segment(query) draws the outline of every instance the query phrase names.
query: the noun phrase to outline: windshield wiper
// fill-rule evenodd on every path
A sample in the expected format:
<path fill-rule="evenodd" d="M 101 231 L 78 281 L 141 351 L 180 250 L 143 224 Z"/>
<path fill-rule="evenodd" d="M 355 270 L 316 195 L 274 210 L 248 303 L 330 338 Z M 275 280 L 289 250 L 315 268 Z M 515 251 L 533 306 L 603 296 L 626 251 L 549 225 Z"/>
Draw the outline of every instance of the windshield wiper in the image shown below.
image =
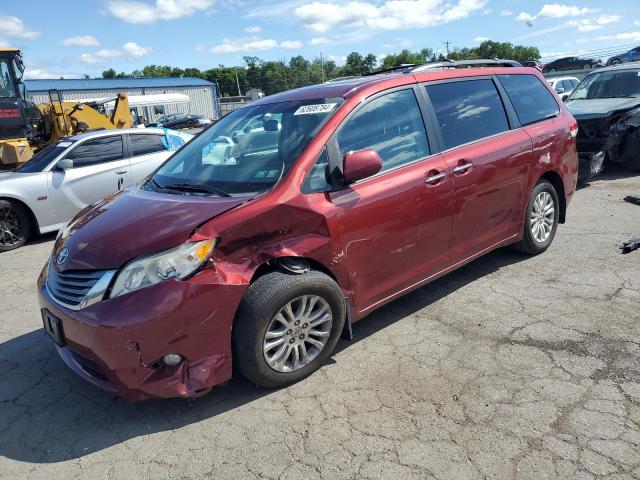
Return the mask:
<path fill-rule="evenodd" d="M 182 183 L 178 184 L 169 184 L 161 186 L 160 188 L 179 191 L 189 191 L 196 192 L 207 193 L 224 197 L 231 197 L 231 195 L 224 191 L 218 188 L 212 186 L 201 184 L 193 184 Z"/>

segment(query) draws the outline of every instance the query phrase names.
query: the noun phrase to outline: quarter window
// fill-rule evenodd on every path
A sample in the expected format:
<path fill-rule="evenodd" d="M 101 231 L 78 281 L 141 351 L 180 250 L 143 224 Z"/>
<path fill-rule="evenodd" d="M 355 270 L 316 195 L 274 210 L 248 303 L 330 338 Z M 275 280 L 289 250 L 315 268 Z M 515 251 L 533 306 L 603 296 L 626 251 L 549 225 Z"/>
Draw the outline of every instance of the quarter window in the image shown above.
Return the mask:
<path fill-rule="evenodd" d="M 66 158 L 74 161 L 74 167 L 80 167 L 109 162 L 124 159 L 123 150 L 122 135 L 102 137 L 86 141 L 74 148 L 66 157 Z"/>
<path fill-rule="evenodd" d="M 504 87 L 515 110 L 520 122 L 523 126 L 538 122 L 558 115 L 560 111 L 558 104 L 554 97 L 537 77 L 533 75 L 519 74 L 521 75 L 498 75 L 499 79 Z"/>
<path fill-rule="evenodd" d="M 139 156 L 157 152 L 166 151 L 167 149 L 163 141 L 163 137 L 159 135 L 141 134 L 136 135 L 129 135 L 132 151 L 132 156 Z"/>
<path fill-rule="evenodd" d="M 382 162 L 382 171 L 413 162 L 429 155 L 429 148 L 425 128 L 421 113 L 414 93 L 412 89 L 394 92 L 375 98 L 358 110 L 344 125 L 340 130 L 337 138 L 342 157 L 348 152 L 369 148 L 374 150 L 380 155 Z"/>
<path fill-rule="evenodd" d="M 428 85 L 426 88 L 435 112 L 444 142 L 444 148 L 448 149 L 494 135 L 509 130 L 509 125 L 502 101 L 494 84 L 490 78 Z"/>

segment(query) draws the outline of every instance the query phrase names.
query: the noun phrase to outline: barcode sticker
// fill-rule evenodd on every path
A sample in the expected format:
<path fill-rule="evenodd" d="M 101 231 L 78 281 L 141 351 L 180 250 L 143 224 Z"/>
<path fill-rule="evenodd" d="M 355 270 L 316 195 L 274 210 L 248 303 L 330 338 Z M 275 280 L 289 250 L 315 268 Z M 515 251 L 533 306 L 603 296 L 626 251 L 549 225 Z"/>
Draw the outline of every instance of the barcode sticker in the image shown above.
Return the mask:
<path fill-rule="evenodd" d="M 294 115 L 316 114 L 321 113 L 326 113 L 331 111 L 338 104 L 334 103 L 325 103 L 327 104 L 304 105 L 298 108 L 294 113 Z"/>

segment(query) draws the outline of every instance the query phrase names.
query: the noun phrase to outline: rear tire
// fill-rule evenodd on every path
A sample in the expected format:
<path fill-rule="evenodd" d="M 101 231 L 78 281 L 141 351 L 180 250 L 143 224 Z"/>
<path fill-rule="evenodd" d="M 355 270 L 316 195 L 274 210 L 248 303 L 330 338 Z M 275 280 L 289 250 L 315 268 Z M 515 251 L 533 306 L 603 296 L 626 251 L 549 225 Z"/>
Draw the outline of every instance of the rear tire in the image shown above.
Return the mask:
<path fill-rule="evenodd" d="M 33 227 L 29 212 L 19 203 L 9 200 L 0 200 L 0 252 L 12 250 L 23 246 L 27 241 L 31 235 Z"/>
<path fill-rule="evenodd" d="M 266 274 L 251 284 L 240 306 L 233 328 L 232 336 L 235 363 L 241 373 L 249 380 L 259 386 L 270 388 L 282 387 L 299 381 L 315 372 L 331 354 L 341 334 L 346 316 L 345 304 L 342 290 L 335 281 L 323 273 L 313 270 L 305 273 L 293 275 L 277 271 Z M 322 348 L 317 347 L 322 342 Z"/>
<path fill-rule="evenodd" d="M 523 253 L 530 255 L 536 255 L 544 252 L 551 244 L 554 238 L 557 228 L 560 211 L 560 206 L 558 196 L 556 190 L 550 182 L 544 179 L 540 179 L 533 188 L 529 200 L 524 225 L 524 231 L 522 240 L 514 245 L 515 249 Z"/>

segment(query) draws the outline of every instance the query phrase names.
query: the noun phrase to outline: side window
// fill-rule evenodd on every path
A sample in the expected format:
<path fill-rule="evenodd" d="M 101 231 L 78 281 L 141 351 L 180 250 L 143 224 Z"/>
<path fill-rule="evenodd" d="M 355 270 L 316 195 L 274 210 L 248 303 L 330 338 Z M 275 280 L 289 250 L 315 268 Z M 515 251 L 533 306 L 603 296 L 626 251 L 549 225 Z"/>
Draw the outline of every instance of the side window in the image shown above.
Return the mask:
<path fill-rule="evenodd" d="M 163 136 L 150 134 L 135 134 L 129 135 L 132 151 L 132 156 L 138 156 L 168 150 L 163 141 Z"/>
<path fill-rule="evenodd" d="M 563 93 L 565 89 L 565 87 L 563 81 L 558 81 L 560 82 L 557 82 L 554 88 L 554 89 L 556 92 L 557 93 Z"/>
<path fill-rule="evenodd" d="M 520 122 L 523 126 L 538 122 L 558 115 L 560 111 L 558 104 L 553 96 L 536 76 L 526 75 L 498 75 L 499 79 L 506 91 L 515 109 Z"/>
<path fill-rule="evenodd" d="M 80 144 L 69 153 L 65 158 L 74 161 L 74 167 L 80 167 L 120 160 L 124 158 L 122 136 L 118 135 L 116 136 L 102 137 L 86 141 Z"/>
<path fill-rule="evenodd" d="M 451 82 L 429 85 L 426 88 L 434 109 L 443 138 L 445 149 L 449 149 L 467 143 L 484 138 L 509 130 L 509 125 L 502 101 L 491 78 L 474 80 Z"/>
<path fill-rule="evenodd" d="M 571 91 L 573 88 L 573 83 L 569 80 L 565 80 L 561 83 L 563 83 L 564 91 L 567 92 Z"/>
<path fill-rule="evenodd" d="M 307 175 L 301 189 L 302 193 L 308 193 L 329 191 L 331 187 L 327 178 L 329 161 L 328 163 L 328 155 L 326 147 L 316 161 Z"/>
<path fill-rule="evenodd" d="M 425 127 L 415 95 L 412 88 L 391 93 L 375 98 L 357 111 L 340 129 L 337 138 L 342 157 L 347 152 L 369 148 L 373 149 L 380 155 L 382 162 L 382 171 L 415 161 L 428 156 L 429 150 Z"/>

